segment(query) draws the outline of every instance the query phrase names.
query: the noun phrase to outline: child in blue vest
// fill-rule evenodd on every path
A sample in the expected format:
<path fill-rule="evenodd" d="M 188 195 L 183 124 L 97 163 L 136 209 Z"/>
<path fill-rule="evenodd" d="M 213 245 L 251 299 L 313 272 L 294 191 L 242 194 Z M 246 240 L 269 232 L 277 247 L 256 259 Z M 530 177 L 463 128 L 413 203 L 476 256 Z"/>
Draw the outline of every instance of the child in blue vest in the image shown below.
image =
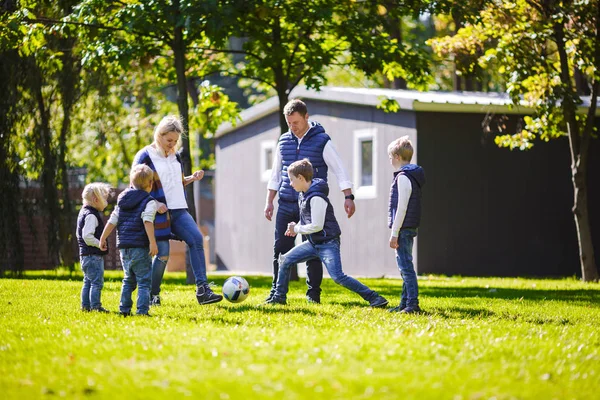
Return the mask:
<path fill-rule="evenodd" d="M 76 235 L 78 243 L 81 267 L 84 274 L 81 295 L 81 311 L 90 311 L 108 312 L 101 304 L 101 292 L 103 287 L 104 263 L 104 255 L 108 253 L 107 249 L 102 250 L 100 244 L 101 234 L 104 228 L 104 222 L 101 214 L 108 204 L 107 199 L 110 189 L 109 185 L 97 182 L 86 185 L 82 193 L 83 205 L 78 215 Z"/>
<path fill-rule="evenodd" d="M 391 164 L 395 170 L 390 192 L 388 211 L 388 227 L 392 230 L 389 242 L 390 247 L 396 251 L 396 259 L 403 281 L 400 305 L 389 310 L 390 312 L 417 313 L 421 311 L 418 298 L 418 285 L 417 278 L 413 263 L 412 249 L 414 239 L 417 235 L 417 230 L 420 224 L 421 212 L 421 189 L 425 182 L 425 176 L 423 168 L 415 164 L 410 163 L 414 150 L 408 136 L 404 136 L 390 143 L 388 147 L 388 153 Z"/>
<path fill-rule="evenodd" d="M 335 217 L 333 207 L 328 198 L 328 185 L 323 179 L 313 178 L 313 168 L 308 158 L 292 163 L 287 170 L 292 186 L 299 194 L 299 205 L 300 223 L 290 222 L 284 235 L 295 236 L 299 233 L 305 235 L 307 240 L 279 257 L 279 269 L 275 293 L 265 304 L 286 304 L 286 295 L 288 291 L 290 272 L 290 267 L 296 263 L 303 262 L 313 258 L 319 258 L 325 266 L 329 274 L 336 283 L 358 294 L 373 307 L 384 307 L 389 303 L 386 299 L 360 282 L 344 273 L 342 269 L 340 250 L 340 240 L 341 230 Z"/>
<path fill-rule="evenodd" d="M 137 309 L 136 314 L 148 316 L 150 304 L 150 293 L 152 270 L 152 257 L 158 253 L 154 230 L 154 221 L 157 209 L 156 201 L 149 194 L 152 187 L 154 173 L 151 168 L 144 164 L 140 164 L 133 167 L 130 174 L 130 187 L 119 195 L 117 206 L 111 215 L 101 237 L 100 242 L 103 249 L 106 245 L 106 239 L 117 227 L 117 245 L 119 249 L 124 275 L 119 308 L 121 315 L 129 316 L 133 305 L 132 298 L 132 293 L 138 286 Z"/>

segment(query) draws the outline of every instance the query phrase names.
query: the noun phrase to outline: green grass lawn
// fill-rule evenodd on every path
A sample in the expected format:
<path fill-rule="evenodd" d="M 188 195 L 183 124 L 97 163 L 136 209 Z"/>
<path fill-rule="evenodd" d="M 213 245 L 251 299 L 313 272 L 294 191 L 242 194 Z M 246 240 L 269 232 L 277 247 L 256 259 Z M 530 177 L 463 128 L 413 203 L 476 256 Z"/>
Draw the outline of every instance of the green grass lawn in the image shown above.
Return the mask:
<path fill-rule="evenodd" d="M 163 288 L 163 306 L 151 309 L 152 318 L 136 317 L 123 318 L 117 315 L 121 273 L 107 272 L 102 305 L 116 313 L 106 314 L 79 312 L 80 277 L 53 273 L 28 273 L 24 279 L 0 279 L 0 395 L 1 399 L 48 398 L 157 398 L 246 399 L 250 398 L 295 399 L 397 399 L 588 399 L 600 397 L 600 286 L 572 280 L 546 280 L 425 277 L 419 281 L 421 305 L 426 312 L 420 315 L 400 315 L 369 307 L 362 299 L 326 279 L 321 305 L 307 304 L 304 299 L 305 282 L 292 282 L 287 306 L 256 308 L 268 294 L 269 277 L 247 277 L 252 291 L 245 303 L 198 306 L 191 286 L 184 285 L 184 275 L 168 273 Z M 402 282 L 398 280 L 364 279 L 367 284 L 397 305 Z M 214 276 L 215 283 L 221 285 L 226 277 Z"/>

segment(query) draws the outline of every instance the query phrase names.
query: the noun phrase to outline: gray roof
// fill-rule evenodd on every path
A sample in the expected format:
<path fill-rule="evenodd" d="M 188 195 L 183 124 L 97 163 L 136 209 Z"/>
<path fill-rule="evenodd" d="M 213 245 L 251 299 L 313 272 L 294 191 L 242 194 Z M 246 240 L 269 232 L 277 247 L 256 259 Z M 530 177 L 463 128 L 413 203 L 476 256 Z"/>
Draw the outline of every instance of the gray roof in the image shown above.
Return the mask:
<path fill-rule="evenodd" d="M 514 106 L 507 93 L 473 92 L 422 92 L 410 90 L 377 89 L 361 88 L 337 87 L 324 87 L 317 91 L 303 87 L 297 87 L 290 93 L 289 98 L 295 98 L 370 106 L 376 107 L 384 98 L 396 100 L 402 110 L 448 112 L 479 113 L 531 114 L 533 110 L 523 105 Z M 278 97 L 272 97 L 267 100 L 241 112 L 241 121 L 234 126 L 229 123 L 222 124 L 217 131 L 215 137 L 221 137 L 241 127 L 278 111 Z M 590 104 L 590 97 L 583 98 L 583 107 L 587 108 Z"/>

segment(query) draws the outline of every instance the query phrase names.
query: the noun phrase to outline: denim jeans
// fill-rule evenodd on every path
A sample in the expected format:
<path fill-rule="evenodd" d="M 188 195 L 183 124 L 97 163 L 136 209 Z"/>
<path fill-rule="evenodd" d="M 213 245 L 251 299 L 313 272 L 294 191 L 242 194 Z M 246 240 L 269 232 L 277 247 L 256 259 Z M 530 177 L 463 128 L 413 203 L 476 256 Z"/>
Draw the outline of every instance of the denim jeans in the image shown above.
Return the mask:
<path fill-rule="evenodd" d="M 124 275 L 119 309 L 123 313 L 127 313 L 131 312 L 132 306 L 132 293 L 138 286 L 137 307 L 137 314 L 148 314 L 150 303 L 150 293 L 152 269 L 152 260 L 149 254 L 149 247 L 143 248 L 130 248 L 120 249 L 121 260 L 124 272 Z"/>
<path fill-rule="evenodd" d="M 203 242 L 203 237 L 196 223 L 186 209 L 176 209 L 171 211 L 171 229 L 173 233 L 184 241 L 189 247 L 190 262 L 195 278 L 195 285 L 199 286 L 207 283 L 206 266 Z"/>
<path fill-rule="evenodd" d="M 398 240 L 399 247 L 396 250 L 396 256 L 397 264 L 403 280 L 402 292 L 400 306 L 402 308 L 408 306 L 414 307 L 419 305 L 418 296 L 418 285 L 416 273 L 414 268 L 412 252 L 414 239 L 417 235 L 417 229 L 401 229 Z"/>
<path fill-rule="evenodd" d="M 273 270 L 272 292 L 274 292 L 278 281 L 279 271 L 279 257 L 294 248 L 295 244 L 295 237 L 284 236 L 289 222 L 299 222 L 299 207 L 297 202 L 287 202 L 279 200 L 275 223 L 275 236 L 274 247 Z M 321 287 L 323 272 L 323 267 L 320 258 L 312 258 L 307 260 L 307 276 L 306 281 L 308 289 L 306 294 L 314 299 L 320 299 Z"/>
<path fill-rule="evenodd" d="M 82 309 L 98 309 L 102 306 L 101 301 L 101 293 L 104 281 L 103 277 L 104 273 L 104 258 L 100 255 L 80 256 L 81 267 L 84 274 L 83 281 L 83 285 L 81 293 L 81 305 Z"/>
<path fill-rule="evenodd" d="M 378 294 L 366 286 L 355 279 L 345 274 L 342 269 L 339 238 L 325 243 L 313 245 L 310 241 L 306 241 L 295 247 L 287 253 L 280 256 L 279 261 L 279 273 L 276 288 L 275 296 L 279 299 L 285 300 L 288 291 L 289 283 L 290 269 L 291 265 L 317 257 L 322 261 L 334 282 L 358 294 L 365 300 L 370 301 L 378 296 Z"/>
<path fill-rule="evenodd" d="M 152 275 L 151 296 L 160 295 L 160 288 L 166 267 L 168 261 L 170 250 L 170 245 L 168 240 L 160 240 L 162 241 L 157 241 L 158 253 L 153 259 L 152 264 Z"/>

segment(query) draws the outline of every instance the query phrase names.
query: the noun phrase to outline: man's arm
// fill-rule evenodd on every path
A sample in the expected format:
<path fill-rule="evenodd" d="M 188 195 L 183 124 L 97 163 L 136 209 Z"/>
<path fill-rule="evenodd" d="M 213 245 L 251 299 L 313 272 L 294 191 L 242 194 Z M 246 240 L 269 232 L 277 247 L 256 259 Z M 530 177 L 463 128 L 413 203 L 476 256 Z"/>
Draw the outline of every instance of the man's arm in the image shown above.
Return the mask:
<path fill-rule="evenodd" d="M 349 178 L 341 159 L 336 149 L 331 140 L 329 140 L 326 144 L 323 151 L 323 158 L 328 167 L 335 176 L 341 191 L 343 191 L 345 197 L 352 194 L 352 182 Z M 355 204 L 353 200 L 349 199 L 345 199 L 344 204 L 344 208 L 349 219 L 354 214 L 355 210 Z"/>
<path fill-rule="evenodd" d="M 278 147 L 274 157 L 272 168 L 271 177 L 267 186 L 267 194 L 265 207 L 264 212 L 265 218 L 271 222 L 274 209 L 273 201 L 279 189 L 281 182 L 282 159 Z"/>

